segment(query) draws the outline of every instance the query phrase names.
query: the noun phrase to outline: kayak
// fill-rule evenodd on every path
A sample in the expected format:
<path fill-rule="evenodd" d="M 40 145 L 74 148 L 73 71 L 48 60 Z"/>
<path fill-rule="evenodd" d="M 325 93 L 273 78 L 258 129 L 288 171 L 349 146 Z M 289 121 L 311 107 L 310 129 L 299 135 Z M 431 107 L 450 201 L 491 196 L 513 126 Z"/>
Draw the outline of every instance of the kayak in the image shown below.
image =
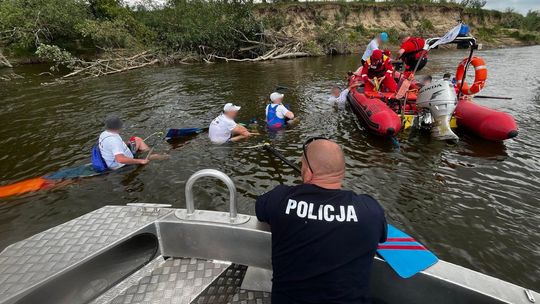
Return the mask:
<path fill-rule="evenodd" d="M 64 184 L 69 181 L 73 181 L 80 178 L 102 175 L 109 171 L 101 172 L 101 173 L 94 171 L 91 164 L 86 164 L 76 167 L 63 169 L 56 172 L 39 177 L 31 178 L 8 185 L 0 186 L 0 198 L 6 198 L 12 196 L 20 195 L 31 192 L 42 190 L 50 189 L 60 184 Z"/>
<path fill-rule="evenodd" d="M 55 187 L 73 182 L 79 179 L 107 174 L 112 171 L 97 172 L 93 169 L 92 164 L 86 164 L 74 167 L 62 169 L 58 171 L 40 177 L 36 177 L 24 180 L 11 184 L 0 186 L 0 198 L 5 198 L 37 191 L 50 189 Z M 204 132 L 208 130 L 208 128 L 181 128 L 179 129 L 169 129 L 166 134 L 164 139 L 168 141 L 173 141 L 180 138 L 187 138 Z"/>

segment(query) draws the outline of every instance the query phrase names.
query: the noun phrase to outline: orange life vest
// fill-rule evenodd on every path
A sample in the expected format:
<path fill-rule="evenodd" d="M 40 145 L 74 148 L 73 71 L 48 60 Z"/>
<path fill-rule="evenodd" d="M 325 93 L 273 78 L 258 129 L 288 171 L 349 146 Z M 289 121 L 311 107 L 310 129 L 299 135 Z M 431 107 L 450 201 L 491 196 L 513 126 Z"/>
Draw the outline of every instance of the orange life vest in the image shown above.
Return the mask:
<path fill-rule="evenodd" d="M 368 77 L 371 78 L 375 77 L 379 78 L 385 75 L 386 71 L 385 62 L 390 59 L 389 58 L 388 56 L 384 55 L 383 54 L 382 62 L 374 68 L 372 68 L 371 63 L 371 57 L 366 60 L 366 64 L 368 65 Z"/>

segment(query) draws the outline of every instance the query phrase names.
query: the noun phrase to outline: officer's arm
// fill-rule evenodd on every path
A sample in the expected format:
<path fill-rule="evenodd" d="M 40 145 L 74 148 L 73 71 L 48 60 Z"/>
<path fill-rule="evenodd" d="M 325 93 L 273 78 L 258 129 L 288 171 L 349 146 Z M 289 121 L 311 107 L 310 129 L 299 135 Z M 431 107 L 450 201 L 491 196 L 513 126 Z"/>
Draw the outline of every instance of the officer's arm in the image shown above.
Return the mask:
<path fill-rule="evenodd" d="M 386 220 L 383 214 L 383 221 L 382 233 L 380 237 L 379 243 L 383 243 L 386 242 L 387 239 L 388 227 Z"/>
<path fill-rule="evenodd" d="M 255 212 L 256 210 L 256 216 L 259 221 L 269 223 L 269 217 L 270 219 L 268 210 L 269 208 L 269 200 L 270 192 L 268 192 L 256 198 Z"/>

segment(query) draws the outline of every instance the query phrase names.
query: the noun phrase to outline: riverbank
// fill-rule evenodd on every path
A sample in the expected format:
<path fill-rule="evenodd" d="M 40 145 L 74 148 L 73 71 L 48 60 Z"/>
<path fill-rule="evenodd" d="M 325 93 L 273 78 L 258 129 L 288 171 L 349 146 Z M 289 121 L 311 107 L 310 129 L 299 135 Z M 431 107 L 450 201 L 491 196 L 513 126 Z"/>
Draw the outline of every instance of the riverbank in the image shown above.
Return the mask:
<path fill-rule="evenodd" d="M 455 4 L 416 4 L 381 2 L 326 2 L 322 3 L 300 3 L 277 5 L 262 5 L 257 8 L 257 16 L 264 20 L 270 20 L 273 28 L 281 31 L 292 37 L 296 37 L 305 42 L 307 48 L 311 54 L 335 54 L 356 53 L 376 35 L 382 31 L 389 32 L 391 46 L 398 46 L 401 36 L 408 35 L 417 35 L 423 37 L 434 37 L 442 35 L 455 26 L 457 20 L 461 20 L 471 26 L 471 34 L 478 38 L 480 43 L 489 48 L 499 48 L 513 46 L 532 45 L 540 43 L 540 32 L 527 30 L 520 27 L 518 20 L 524 17 L 511 12 L 504 13 L 491 10 L 471 10 Z"/>
<path fill-rule="evenodd" d="M 176 2 L 165 6 L 127 7 L 114 0 L 91 1 L 70 0 L 28 1 L 16 0 L 0 2 L 0 55 L 0 65 L 53 62 L 53 72 L 64 66 L 81 76 L 105 75 L 157 63 L 171 63 L 197 61 L 210 62 L 220 60 L 254 61 L 333 54 L 359 53 L 375 35 L 382 31 L 389 32 L 391 49 L 395 49 L 403 35 L 417 35 L 425 37 L 442 35 L 461 20 L 470 25 L 472 33 L 484 46 L 493 48 L 540 43 L 540 14 L 532 11 L 526 16 L 511 12 L 492 11 L 453 3 L 407 2 L 300 2 L 266 4 L 191 1 L 187 2 Z"/>

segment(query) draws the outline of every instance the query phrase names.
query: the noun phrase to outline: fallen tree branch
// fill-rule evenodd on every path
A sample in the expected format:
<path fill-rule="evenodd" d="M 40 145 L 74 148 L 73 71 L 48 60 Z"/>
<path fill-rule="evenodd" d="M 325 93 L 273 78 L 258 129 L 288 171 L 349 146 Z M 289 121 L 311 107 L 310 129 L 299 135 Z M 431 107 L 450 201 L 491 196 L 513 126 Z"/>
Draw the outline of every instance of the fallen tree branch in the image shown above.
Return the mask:
<path fill-rule="evenodd" d="M 255 58 L 245 58 L 239 59 L 235 58 L 231 58 L 215 55 L 210 55 L 210 59 L 204 59 L 209 61 L 209 60 L 213 58 L 217 59 L 224 60 L 227 62 L 231 61 L 236 62 L 252 62 L 272 60 L 281 59 L 306 57 L 310 55 L 309 53 L 303 52 L 290 52 L 277 55 L 272 54 L 275 52 L 273 52 L 264 56 L 260 56 Z"/>
<path fill-rule="evenodd" d="M 1 49 L 0 51 L 0 67 L 3 66 L 11 68 L 13 67 L 6 57 L 2 54 Z"/>
<path fill-rule="evenodd" d="M 244 43 L 251 44 L 239 48 L 229 56 L 218 55 L 214 53 L 205 55 L 204 61 L 209 62 L 213 60 L 221 60 L 239 62 L 253 62 L 289 58 L 305 57 L 311 55 L 305 51 L 303 42 L 292 36 L 290 36 L 283 32 L 269 31 L 255 35 L 261 38 L 259 42 L 249 38 L 243 33 L 235 29 L 231 29 L 237 32 L 241 36 L 240 41 Z"/>
<path fill-rule="evenodd" d="M 133 55 L 129 57 L 118 57 L 118 54 L 111 53 L 111 55 L 116 57 L 105 58 L 92 61 L 87 61 L 76 59 L 72 62 L 70 62 L 70 67 L 73 71 L 61 77 L 63 79 L 73 78 L 79 76 L 86 78 L 97 77 L 114 74 L 156 64 L 160 62 L 156 54 L 146 51 Z"/>

